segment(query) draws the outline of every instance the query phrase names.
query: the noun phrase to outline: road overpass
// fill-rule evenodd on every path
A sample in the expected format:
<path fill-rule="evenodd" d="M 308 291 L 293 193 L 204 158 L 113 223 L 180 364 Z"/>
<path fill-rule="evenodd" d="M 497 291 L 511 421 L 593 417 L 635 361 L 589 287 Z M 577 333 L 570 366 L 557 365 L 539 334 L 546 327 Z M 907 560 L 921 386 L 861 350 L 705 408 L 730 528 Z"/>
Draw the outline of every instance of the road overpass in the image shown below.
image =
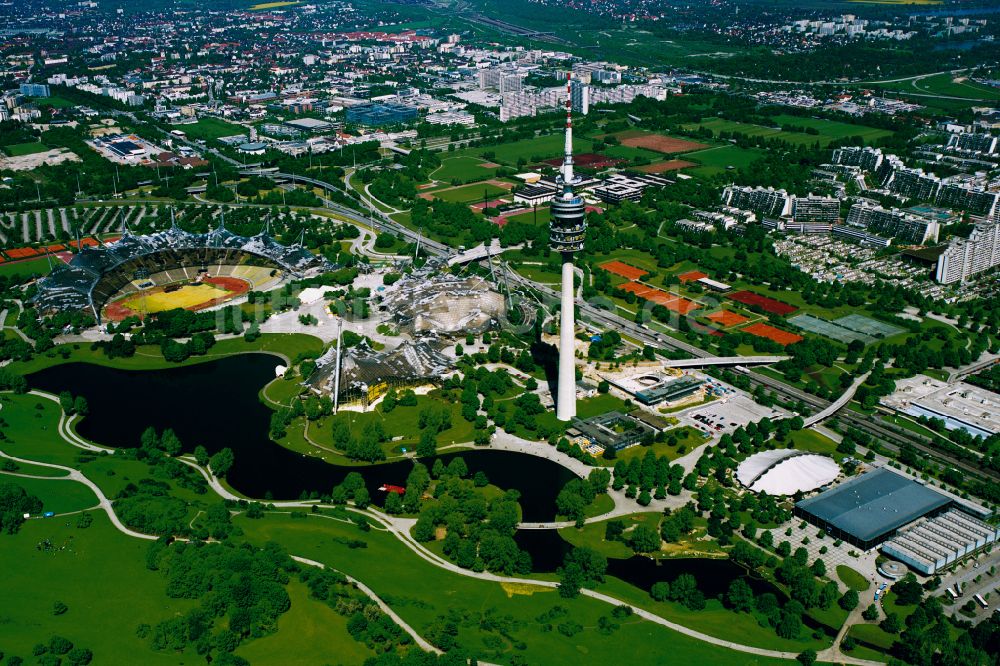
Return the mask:
<path fill-rule="evenodd" d="M 775 363 L 786 360 L 791 357 L 785 356 L 734 356 L 730 357 L 719 357 L 673 360 L 668 360 L 664 362 L 665 367 L 680 368 L 694 368 L 710 366 L 762 365 Z"/>

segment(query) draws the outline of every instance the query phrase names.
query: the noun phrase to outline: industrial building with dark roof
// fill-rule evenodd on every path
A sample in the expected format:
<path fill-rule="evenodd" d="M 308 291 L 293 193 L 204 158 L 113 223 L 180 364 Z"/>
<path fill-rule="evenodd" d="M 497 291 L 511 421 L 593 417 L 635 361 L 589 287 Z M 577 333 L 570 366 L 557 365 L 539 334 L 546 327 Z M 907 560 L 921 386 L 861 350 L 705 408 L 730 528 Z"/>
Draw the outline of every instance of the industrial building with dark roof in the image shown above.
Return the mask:
<path fill-rule="evenodd" d="M 867 550 L 891 538 L 902 528 L 921 518 L 935 516 L 953 506 L 952 499 L 918 482 L 884 468 L 868 472 L 808 499 L 796 503 L 794 510 L 795 514 L 821 527 L 830 535 Z"/>

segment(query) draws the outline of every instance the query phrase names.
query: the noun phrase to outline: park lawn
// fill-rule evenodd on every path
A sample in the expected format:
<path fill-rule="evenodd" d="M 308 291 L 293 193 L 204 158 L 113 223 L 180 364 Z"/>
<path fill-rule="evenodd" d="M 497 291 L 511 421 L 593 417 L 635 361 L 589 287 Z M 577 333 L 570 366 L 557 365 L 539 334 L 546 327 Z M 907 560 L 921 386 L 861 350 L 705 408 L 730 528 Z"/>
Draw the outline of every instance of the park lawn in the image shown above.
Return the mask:
<path fill-rule="evenodd" d="M 543 206 L 536 209 L 507 217 L 508 222 L 517 222 L 525 224 L 547 226 L 551 219 L 549 206 Z"/>
<path fill-rule="evenodd" d="M 49 147 L 40 142 L 25 142 L 27 143 L 10 144 L 3 146 L 3 151 L 9 156 L 13 157 L 29 155 L 48 151 Z"/>
<path fill-rule="evenodd" d="M 302 394 L 303 388 L 299 382 L 301 378 L 297 376 L 291 380 L 283 377 L 277 378 L 268 383 L 261 391 L 262 397 L 267 401 L 279 406 L 289 406 L 294 398 Z"/>
<path fill-rule="evenodd" d="M 612 411 L 627 412 L 631 408 L 626 405 L 625 401 L 610 394 L 605 393 L 589 398 L 582 399 L 577 402 L 577 417 L 583 419 L 590 418 L 596 416 Z"/>
<path fill-rule="evenodd" d="M 22 487 L 28 494 L 38 497 L 43 503 L 42 511 L 60 514 L 74 512 L 95 507 L 99 504 L 98 500 L 91 489 L 75 480 L 63 478 L 54 478 L 40 479 L 20 477 L 0 472 L 0 483 L 10 483 Z"/>
<path fill-rule="evenodd" d="M 851 589 L 860 592 L 867 590 L 870 586 L 870 582 L 861 574 L 852 568 L 846 565 L 837 565 L 836 572 L 839 579 Z"/>
<path fill-rule="evenodd" d="M 61 469 L 35 464 L 20 462 L 16 462 L 17 469 L 8 471 L 13 474 L 19 474 L 33 476 L 41 476 L 54 479 L 64 478 L 68 476 L 68 472 Z M 11 480 L 16 480 L 16 477 L 11 477 Z M 8 470 L 0 471 L 1 474 Z"/>
<path fill-rule="evenodd" d="M 234 124 L 216 118 L 204 117 L 194 123 L 178 126 L 179 130 L 184 132 L 188 138 L 195 140 L 216 140 L 221 137 L 247 134 L 248 130 L 242 126 Z"/>
<path fill-rule="evenodd" d="M 837 444 L 831 439 L 813 429 L 803 429 L 798 431 L 794 431 L 789 434 L 789 437 L 794 444 L 794 448 L 798 450 L 805 451 L 832 456 L 839 462 L 846 455 L 836 451 Z"/>
<path fill-rule="evenodd" d="M 432 192 L 435 198 L 450 202 L 469 203 L 483 202 L 484 197 L 492 200 L 500 196 L 508 193 L 508 191 L 495 185 L 488 183 L 481 184 L 473 184 Z"/>
<path fill-rule="evenodd" d="M 646 592 L 609 575 L 607 583 L 601 586 L 601 590 L 669 620 L 703 633 L 737 643 L 761 648 L 798 653 L 810 648 L 819 651 L 829 646 L 831 642 L 828 638 L 818 640 L 813 637 L 807 628 L 803 627 L 798 639 L 782 639 L 768 626 L 761 626 L 755 615 L 748 613 L 737 613 L 725 608 L 718 599 L 707 599 L 705 609 L 693 611 L 676 602 L 656 602 Z M 670 663 L 692 663 L 672 659 Z M 718 663 L 710 660 L 709 664 Z"/>
<path fill-rule="evenodd" d="M 179 363 L 168 362 L 163 357 L 158 345 L 140 345 L 133 357 L 109 359 L 100 349 L 93 350 L 88 346 L 78 343 L 60 345 L 26 362 L 14 362 L 10 367 L 13 371 L 26 375 L 61 363 L 81 362 L 113 367 L 126 370 L 153 370 L 192 365 L 242 353 L 269 353 L 283 358 L 286 362 L 293 360 L 301 353 L 320 353 L 325 345 L 319 338 L 303 333 L 265 333 L 251 343 L 241 337 L 219 340 L 206 355 L 192 356 Z"/>
<path fill-rule="evenodd" d="M 13 278 L 19 276 L 25 277 L 33 275 L 46 275 L 50 273 L 50 266 L 49 259 L 42 257 L 39 258 L 0 264 L 0 277 Z M 53 266 L 61 262 L 53 257 L 52 262 Z"/>
<path fill-rule="evenodd" d="M 481 180 L 494 176 L 496 172 L 496 167 L 483 166 L 490 163 L 482 158 L 468 155 L 453 157 L 446 157 L 441 160 L 441 165 L 429 175 L 430 179 L 447 182 L 459 181 L 465 183 Z"/>
<path fill-rule="evenodd" d="M 370 412 L 342 411 L 338 414 L 317 420 L 310 428 L 311 439 L 325 446 L 333 447 L 332 432 L 332 424 L 342 421 L 348 423 L 352 434 L 359 437 L 366 425 L 380 420 L 391 440 L 382 445 L 388 454 L 401 447 L 413 448 L 419 440 L 419 416 L 421 411 L 432 405 L 446 406 L 449 410 L 451 417 L 451 427 L 438 434 L 437 440 L 440 447 L 451 444 L 471 442 L 473 437 L 473 423 L 465 420 L 461 414 L 461 404 L 457 402 L 445 402 L 433 394 L 417 396 L 417 404 L 413 406 L 397 406 L 390 412 L 386 413 L 380 405 Z"/>
<path fill-rule="evenodd" d="M 687 169 L 684 171 L 703 177 L 709 177 L 726 172 L 729 168 L 736 169 L 748 167 L 754 162 L 763 157 L 765 153 L 761 149 L 751 148 L 743 148 L 733 145 L 723 145 L 685 154 L 683 159 L 697 162 L 700 166 Z"/>
<path fill-rule="evenodd" d="M 620 541 L 608 541 L 604 538 L 606 529 L 609 520 L 590 523 L 581 528 L 571 527 L 562 528 L 558 530 L 561 537 L 575 547 L 588 547 L 609 558 L 622 559 L 630 558 L 634 553 L 628 545 Z M 622 522 L 626 525 L 626 529 L 630 529 L 641 524 L 658 531 L 661 514 L 657 512 L 645 512 L 620 517 L 615 519 Z"/>
<path fill-rule="evenodd" d="M 883 649 L 888 650 L 896 640 L 897 636 L 883 631 L 878 625 L 872 624 L 855 624 L 849 630 L 848 635 L 858 640 Z"/>
<path fill-rule="evenodd" d="M 540 265 L 518 263 L 514 265 L 517 273 L 533 281 L 548 284 L 555 284 L 561 282 L 561 273 L 559 269 L 555 268 L 548 264 Z"/>
<path fill-rule="evenodd" d="M 683 426 L 666 432 L 668 436 L 673 435 L 677 438 L 677 443 L 674 447 L 665 442 L 655 442 L 649 447 L 639 444 L 617 451 L 615 459 L 608 460 L 603 458 L 599 458 L 601 464 L 612 466 L 619 460 L 629 461 L 634 458 L 640 459 L 645 456 L 647 451 L 652 450 L 657 457 L 665 456 L 671 461 L 689 453 L 705 443 L 706 438 L 695 429 L 689 426 Z"/>
<path fill-rule="evenodd" d="M 485 660 L 506 663 L 516 654 L 531 664 L 567 664 L 585 658 L 588 663 L 619 663 L 622 645 L 629 645 L 629 658 L 636 663 L 712 663 L 720 666 L 790 664 L 794 662 L 765 658 L 753 658 L 699 641 L 635 617 L 615 621 L 621 625 L 611 638 L 591 630 L 583 630 L 568 639 L 535 619 L 559 605 L 569 614 L 551 622 L 556 625 L 571 620 L 584 627 L 596 627 L 600 616 L 610 617 L 612 606 L 586 597 L 563 599 L 551 589 L 526 584 L 514 585 L 485 581 L 450 572 L 428 563 L 381 529 L 360 533 L 355 526 L 318 518 L 292 519 L 286 515 L 269 514 L 257 522 L 240 516 L 233 521 L 243 529 L 248 540 L 259 545 L 271 539 L 283 544 L 290 553 L 320 561 L 364 582 L 423 636 L 430 626 L 449 614 L 457 618 L 457 644 Z M 488 613 L 500 619 L 505 635 L 487 630 L 481 620 Z M 333 540 L 338 537 L 361 539 L 368 547 L 351 549 Z M 483 646 L 486 639 L 500 646 L 492 650 Z M 523 649 L 514 649 L 512 641 L 522 642 Z"/>
<path fill-rule="evenodd" d="M 14 457 L 46 463 L 73 467 L 77 455 L 84 452 L 65 442 L 57 433 L 57 424 L 62 410 L 57 402 L 41 397 L 28 394 L 18 395 L 7 393 L 0 395 L 0 416 L 6 423 L 4 430 L 6 437 L 0 444 L 0 450 Z"/>
<path fill-rule="evenodd" d="M 563 156 L 565 144 L 565 137 L 561 131 L 556 133 L 495 145 L 467 149 L 456 151 L 455 155 L 472 155 L 495 162 L 515 166 L 520 158 L 529 163 L 534 163 Z M 592 142 L 576 137 L 573 141 L 574 152 L 581 154 L 589 152 L 592 147 Z"/>
<path fill-rule="evenodd" d="M 19 655 L 31 662 L 32 646 L 47 642 L 52 635 L 64 636 L 78 646 L 93 650 L 95 664 L 122 664 L 131 663 L 175 665 L 182 661 L 176 653 L 156 652 L 135 635 L 139 623 L 155 624 L 188 611 L 196 605 L 193 601 L 170 598 L 165 594 L 165 576 L 145 568 L 145 556 L 150 542 L 125 536 L 113 528 L 104 512 L 94 512 L 91 527 L 84 529 L 75 528 L 76 519 L 31 520 L 24 524 L 17 534 L 0 536 L 0 568 L 18 575 L 5 575 L 0 582 L 0 598 L 13 602 L 0 605 L 0 644 L 8 655 Z M 53 616 L 53 603 L 62 601 L 70 609 L 61 616 Z M 52 550 L 36 547 L 46 540 L 52 543 Z"/>
<path fill-rule="evenodd" d="M 892 131 L 859 124 L 848 123 L 818 118 L 804 117 L 788 115 L 779 115 L 774 117 L 774 121 L 779 124 L 785 124 L 817 129 L 819 136 L 831 141 L 848 137 L 861 136 L 866 143 L 885 137 L 893 135 Z"/>
<path fill-rule="evenodd" d="M 284 663 L 317 664 L 330 663 L 359 664 L 377 654 L 364 644 L 353 639 L 347 630 L 347 618 L 339 614 L 325 603 L 311 599 L 306 585 L 293 579 L 287 588 L 291 603 L 290 609 L 278 618 L 276 632 L 242 645 L 236 650 L 236 654 L 246 659 L 252 664 L 279 664 Z"/>

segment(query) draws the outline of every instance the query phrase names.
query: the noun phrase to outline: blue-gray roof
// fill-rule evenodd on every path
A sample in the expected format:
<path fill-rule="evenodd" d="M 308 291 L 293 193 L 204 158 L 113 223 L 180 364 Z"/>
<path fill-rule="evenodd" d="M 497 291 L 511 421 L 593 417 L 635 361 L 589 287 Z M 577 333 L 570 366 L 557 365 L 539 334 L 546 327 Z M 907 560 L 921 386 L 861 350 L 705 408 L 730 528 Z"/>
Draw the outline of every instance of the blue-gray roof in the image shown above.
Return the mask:
<path fill-rule="evenodd" d="M 950 498 L 906 477 L 884 468 L 880 468 L 866 473 L 809 499 L 798 502 L 797 507 L 832 525 L 862 541 L 871 541 L 951 502 Z"/>

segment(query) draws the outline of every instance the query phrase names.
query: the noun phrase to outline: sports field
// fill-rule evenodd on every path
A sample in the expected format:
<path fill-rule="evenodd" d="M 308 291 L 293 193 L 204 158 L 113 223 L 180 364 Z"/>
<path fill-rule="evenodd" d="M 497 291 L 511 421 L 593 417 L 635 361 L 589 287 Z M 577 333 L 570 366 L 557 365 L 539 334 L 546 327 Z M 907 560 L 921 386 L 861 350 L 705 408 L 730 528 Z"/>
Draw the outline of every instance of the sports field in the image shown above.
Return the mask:
<path fill-rule="evenodd" d="M 716 135 L 723 133 L 738 133 L 753 137 L 774 138 L 793 145 L 811 145 L 817 143 L 824 147 L 835 140 L 850 136 L 861 136 L 865 142 L 892 135 L 891 131 L 877 128 L 816 118 L 782 115 L 773 117 L 774 126 L 770 127 L 715 118 L 704 120 L 697 125 L 687 125 L 686 129 L 693 129 L 698 127 L 711 129 Z M 787 132 L 780 129 L 781 125 L 789 125 L 816 130 L 817 134 L 793 131 Z"/>
<path fill-rule="evenodd" d="M 136 312 L 154 313 L 177 308 L 190 308 L 214 299 L 223 297 L 227 294 L 225 290 L 206 284 L 184 286 L 172 292 L 159 291 L 138 296 L 126 301 L 125 305 L 130 309 Z"/>
<path fill-rule="evenodd" d="M 474 148 L 467 151 L 458 151 L 455 155 L 473 155 L 510 165 L 516 164 L 520 158 L 529 163 L 539 162 L 562 155 L 564 151 L 564 136 L 561 132 L 546 135 L 504 144 Z M 574 153 L 584 153 L 589 151 L 592 146 L 591 142 L 574 137 Z"/>
<path fill-rule="evenodd" d="M 707 316 L 708 319 L 724 327 L 729 327 L 738 325 L 749 321 L 749 319 L 739 314 L 728 310 L 722 309 Z"/>
<path fill-rule="evenodd" d="M 629 280 L 635 280 L 647 274 L 647 271 L 640 269 L 614 259 L 613 261 L 602 263 L 599 267 L 614 274 L 624 277 Z"/>
<path fill-rule="evenodd" d="M 430 174 L 431 179 L 449 182 L 456 180 L 463 182 L 468 182 L 485 179 L 493 176 L 497 168 L 495 164 L 477 157 L 467 156 L 450 157 L 442 159 L 441 164 L 435 171 Z"/>
<path fill-rule="evenodd" d="M 165 287 L 154 287 L 148 290 L 131 295 L 109 304 L 105 311 L 106 316 L 115 322 L 135 314 L 153 314 L 173 309 L 201 310 L 223 302 L 248 290 L 250 286 L 245 280 L 229 277 L 205 277 L 202 282 L 195 284 L 186 284 L 177 289 L 167 291 Z"/>
<path fill-rule="evenodd" d="M 701 150 L 708 147 L 708 145 L 687 140 L 658 134 L 644 134 L 637 136 L 632 136 L 620 139 L 622 145 L 650 150 L 661 153 L 670 154 Z"/>
<path fill-rule="evenodd" d="M 190 139 L 215 140 L 221 137 L 238 135 L 247 133 L 247 129 L 242 126 L 234 124 L 215 118 L 206 117 L 200 119 L 195 123 L 181 125 L 177 128 L 186 134 Z"/>
<path fill-rule="evenodd" d="M 697 163 L 685 160 L 675 159 L 644 166 L 637 168 L 640 172 L 656 174 L 679 170 L 692 167 L 698 167 Z"/>
<path fill-rule="evenodd" d="M 49 148 L 45 145 L 39 142 L 30 142 L 28 143 L 10 144 L 3 147 L 3 151 L 8 155 L 12 157 L 23 156 L 47 151 Z"/>
<path fill-rule="evenodd" d="M 481 202 L 484 198 L 493 199 L 499 195 L 505 194 L 509 191 L 489 183 L 483 183 L 451 188 L 449 188 L 419 195 L 428 198 L 432 197 L 446 201 L 453 202 L 468 203 Z"/>
<path fill-rule="evenodd" d="M 763 150 L 748 148 L 743 148 L 733 145 L 723 145 L 685 154 L 685 160 L 695 162 L 699 165 L 691 169 L 691 172 L 701 176 L 711 176 L 725 172 L 728 168 L 738 169 L 747 167 L 754 162 L 764 156 Z"/>
<path fill-rule="evenodd" d="M 802 340 L 802 336 L 785 331 L 763 323 L 756 323 L 742 329 L 742 332 L 748 333 L 755 336 L 769 339 L 784 346 L 798 342 Z"/>

